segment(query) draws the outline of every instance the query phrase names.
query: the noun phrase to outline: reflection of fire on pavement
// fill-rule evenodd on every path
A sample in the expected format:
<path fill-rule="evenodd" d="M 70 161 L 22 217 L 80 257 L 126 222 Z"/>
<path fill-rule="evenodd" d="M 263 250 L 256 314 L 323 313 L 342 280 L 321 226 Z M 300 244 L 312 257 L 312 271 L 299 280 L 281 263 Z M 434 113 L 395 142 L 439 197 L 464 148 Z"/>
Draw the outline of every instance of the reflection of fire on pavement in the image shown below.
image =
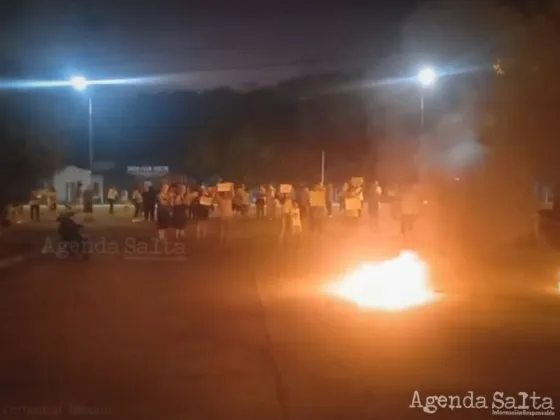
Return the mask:
<path fill-rule="evenodd" d="M 364 264 L 357 269 L 336 282 L 326 285 L 324 292 L 353 302 L 360 307 L 395 311 L 425 304 L 435 299 L 436 294 L 430 286 L 428 268 L 418 255 L 409 251 L 404 251 L 397 257 L 383 262 Z"/>

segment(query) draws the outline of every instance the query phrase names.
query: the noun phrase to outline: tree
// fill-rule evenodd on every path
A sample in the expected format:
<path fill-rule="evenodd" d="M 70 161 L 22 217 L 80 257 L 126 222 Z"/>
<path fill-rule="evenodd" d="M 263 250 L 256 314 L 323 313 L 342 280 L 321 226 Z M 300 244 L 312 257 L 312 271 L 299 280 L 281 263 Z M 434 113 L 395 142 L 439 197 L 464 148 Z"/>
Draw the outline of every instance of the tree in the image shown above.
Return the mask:
<path fill-rule="evenodd" d="M 31 94 L 21 91 L 1 91 L 0 96 L 0 180 L 0 213 L 4 213 L 6 206 L 14 201 L 25 201 L 29 199 L 30 190 L 36 187 L 42 178 L 51 175 L 53 170 L 61 163 L 61 148 L 50 130 L 45 129 L 48 124 L 37 124 L 35 119 L 29 114 L 29 109 L 33 109 L 35 97 Z M 3 12 L 0 18 L 1 36 L 8 36 L 11 30 L 17 30 L 20 20 L 24 15 L 27 5 L 27 1 L 9 1 L 3 7 Z M 0 54 L 0 77 L 4 80 L 11 80 L 20 78 L 21 74 L 16 63 L 3 50 Z"/>
<path fill-rule="evenodd" d="M 321 151 L 325 151 L 327 158 L 327 174 L 329 179 L 340 181 L 351 176 L 362 174 L 367 167 L 369 148 L 368 118 L 364 101 L 359 89 L 347 89 L 348 82 L 356 79 L 343 75 L 329 75 L 294 79 L 276 86 L 247 92 L 218 91 L 202 94 L 203 98 L 208 104 L 204 127 L 197 134 L 194 141 L 187 141 L 188 145 L 186 166 L 188 171 L 200 174 L 220 173 L 224 177 L 248 183 L 287 182 L 318 182 L 320 178 Z"/>
<path fill-rule="evenodd" d="M 0 209 L 4 209 L 9 204 L 13 202 L 26 202 L 29 198 L 30 191 L 40 185 L 40 181 L 52 175 L 55 169 L 61 165 L 63 157 L 60 139 L 53 136 L 52 131 L 48 127 L 34 124 L 26 116 L 24 110 L 27 101 L 34 99 L 20 92 L 0 95 L 0 177 L 3 181 L 0 186 Z"/>

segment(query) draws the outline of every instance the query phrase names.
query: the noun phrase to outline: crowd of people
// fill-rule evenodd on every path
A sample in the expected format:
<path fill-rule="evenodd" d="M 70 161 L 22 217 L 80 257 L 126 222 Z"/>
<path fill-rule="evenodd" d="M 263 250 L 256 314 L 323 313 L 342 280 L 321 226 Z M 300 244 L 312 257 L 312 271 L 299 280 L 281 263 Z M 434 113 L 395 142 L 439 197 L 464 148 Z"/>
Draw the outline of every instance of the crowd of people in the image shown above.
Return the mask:
<path fill-rule="evenodd" d="M 333 207 L 339 207 L 339 213 L 350 219 L 359 219 L 367 202 L 367 212 L 373 229 L 378 228 L 380 202 L 390 200 L 399 204 L 398 211 L 401 222 L 401 231 L 404 236 L 413 230 L 416 218 L 420 212 L 420 197 L 413 184 L 402 186 L 400 190 L 388 188 L 384 192 L 376 181 L 366 185 L 362 178 L 354 178 L 337 189 L 330 183 L 319 183 L 310 188 L 302 186 L 295 187 L 289 184 L 273 185 L 262 185 L 251 192 L 246 186 L 223 182 L 210 186 L 163 182 L 157 190 L 151 183 L 136 187 L 126 201 L 134 207 L 132 222 L 154 222 L 157 227 L 158 237 L 162 240 L 168 239 L 168 232 L 173 230 L 176 238 L 184 238 L 187 223 L 194 223 L 197 241 L 207 237 L 210 215 L 214 213 L 219 221 L 219 237 L 222 242 L 228 238 L 231 220 L 234 215 L 248 216 L 254 204 L 256 219 L 280 220 L 279 236 L 281 240 L 289 233 L 296 234 L 302 233 L 302 220 L 306 221 L 305 225 L 311 232 L 323 232 L 325 218 L 333 217 Z M 29 202 L 31 220 L 39 220 L 40 204 L 46 203 L 50 211 L 57 212 L 56 193 L 54 189 L 48 190 L 37 190 L 32 192 Z M 93 217 L 93 203 L 95 196 L 92 188 L 84 187 L 80 183 L 76 197 L 86 216 L 86 220 Z M 114 206 L 122 196 L 115 186 L 106 191 L 106 201 L 109 205 L 109 213 L 114 214 Z M 73 207 L 67 204 L 69 210 Z"/>
<path fill-rule="evenodd" d="M 219 183 L 214 186 L 192 186 L 163 183 L 158 192 L 151 186 L 134 189 L 131 198 L 134 209 L 133 222 L 143 220 L 156 222 L 159 238 L 165 240 L 169 229 L 174 230 L 176 238 L 184 237 L 186 224 L 190 221 L 194 221 L 196 228 L 196 238 L 200 240 L 207 236 L 209 215 L 214 211 L 219 220 L 219 236 L 222 241 L 228 238 L 230 227 L 230 221 L 235 213 L 245 217 L 254 202 L 255 214 L 256 219 L 280 220 L 280 240 L 288 233 L 299 234 L 302 230 L 302 219 L 307 220 L 308 229 L 313 232 L 322 232 L 325 218 L 332 217 L 334 204 L 337 203 L 341 213 L 350 219 L 360 219 L 366 202 L 372 227 L 377 228 L 379 223 L 379 208 L 384 195 L 379 183 L 373 182 L 366 187 L 361 180 L 346 183 L 337 191 L 329 184 L 318 183 L 311 188 L 305 187 L 295 188 L 290 184 L 272 185 L 261 185 L 252 195 L 244 185 L 235 186 L 231 183 Z M 420 197 L 412 187 L 404 187 L 396 200 L 397 191 L 389 192 L 400 205 L 402 235 L 413 230 L 415 217 L 419 212 Z"/>

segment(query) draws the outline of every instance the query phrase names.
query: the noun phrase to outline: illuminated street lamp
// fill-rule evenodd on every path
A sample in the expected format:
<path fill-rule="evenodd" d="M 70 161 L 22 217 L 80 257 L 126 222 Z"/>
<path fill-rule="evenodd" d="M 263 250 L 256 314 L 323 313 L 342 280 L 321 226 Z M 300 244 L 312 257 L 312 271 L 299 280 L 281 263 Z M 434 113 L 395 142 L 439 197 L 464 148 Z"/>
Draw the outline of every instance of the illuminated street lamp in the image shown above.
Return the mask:
<path fill-rule="evenodd" d="M 93 126 L 92 115 L 93 111 L 92 104 L 92 98 L 91 93 L 88 96 L 88 135 L 89 157 L 89 168 L 92 172 L 93 162 Z M 78 91 L 82 92 L 86 90 L 89 84 L 88 80 L 82 76 L 75 76 L 70 79 L 70 83 L 73 88 Z"/>
<path fill-rule="evenodd" d="M 422 86 L 426 87 L 434 84 L 437 78 L 437 75 L 434 69 L 430 68 L 424 68 L 419 72 L 418 76 L 418 80 Z"/>
<path fill-rule="evenodd" d="M 438 76 L 436 71 L 430 67 L 422 68 L 418 74 L 417 79 L 422 88 L 421 93 L 420 109 L 421 113 L 421 128 L 423 133 L 424 123 L 424 89 L 429 87 L 433 85 L 436 81 Z"/>
<path fill-rule="evenodd" d="M 87 88 L 88 84 L 88 82 L 86 78 L 82 76 L 76 76 L 71 78 L 70 82 L 72 86 L 75 89 L 79 91 L 83 91 Z"/>

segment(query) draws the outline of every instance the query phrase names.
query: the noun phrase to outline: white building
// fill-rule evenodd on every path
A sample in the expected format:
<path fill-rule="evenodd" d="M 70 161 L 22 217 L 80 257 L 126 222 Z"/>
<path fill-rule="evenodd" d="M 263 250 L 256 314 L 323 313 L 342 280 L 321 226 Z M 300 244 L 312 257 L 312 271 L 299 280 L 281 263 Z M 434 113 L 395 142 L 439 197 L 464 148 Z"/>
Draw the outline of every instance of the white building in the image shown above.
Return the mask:
<path fill-rule="evenodd" d="M 45 187 L 48 188 L 54 187 L 56 189 L 58 202 L 74 202 L 78 183 L 79 181 L 85 187 L 89 185 L 93 185 L 95 196 L 98 197 L 99 201 L 103 202 L 104 192 L 102 175 L 92 175 L 90 170 L 83 169 L 75 166 L 68 166 L 53 175 L 52 179 L 45 182 Z"/>

